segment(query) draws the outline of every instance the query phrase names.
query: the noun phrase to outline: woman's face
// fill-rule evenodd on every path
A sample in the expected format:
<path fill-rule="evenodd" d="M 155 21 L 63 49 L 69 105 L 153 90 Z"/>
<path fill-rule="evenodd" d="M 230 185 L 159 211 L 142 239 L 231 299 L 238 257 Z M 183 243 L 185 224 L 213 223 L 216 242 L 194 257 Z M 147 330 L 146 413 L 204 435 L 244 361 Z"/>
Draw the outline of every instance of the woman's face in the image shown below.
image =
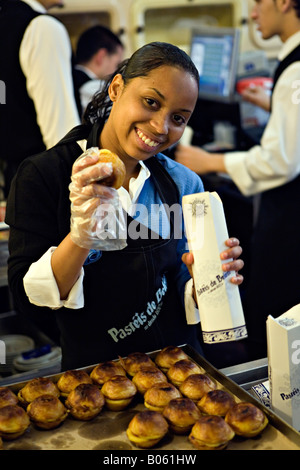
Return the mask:
<path fill-rule="evenodd" d="M 121 75 L 117 75 L 112 82 L 109 92 L 113 105 L 110 116 L 103 130 L 101 137 L 101 146 L 112 150 L 125 160 L 132 158 L 136 160 L 145 160 L 171 146 L 179 140 L 193 111 L 198 95 L 198 88 L 194 77 L 184 70 L 170 66 L 162 66 L 153 70 L 146 76 L 132 79 L 125 88 Z"/>

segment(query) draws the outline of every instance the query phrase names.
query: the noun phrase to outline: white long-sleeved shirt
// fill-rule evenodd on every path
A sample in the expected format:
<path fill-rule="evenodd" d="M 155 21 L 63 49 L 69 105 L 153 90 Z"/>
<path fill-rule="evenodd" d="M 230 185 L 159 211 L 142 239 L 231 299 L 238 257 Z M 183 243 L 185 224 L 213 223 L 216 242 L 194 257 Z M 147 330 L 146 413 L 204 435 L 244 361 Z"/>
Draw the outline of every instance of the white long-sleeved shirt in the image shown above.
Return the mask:
<path fill-rule="evenodd" d="M 83 279 L 84 277 L 84 266 L 81 270 L 80 275 L 70 292 L 68 298 L 64 300 L 60 300 L 60 295 L 52 269 L 51 264 L 51 257 L 56 247 L 50 247 L 46 253 L 41 258 L 31 265 L 25 276 L 23 281 L 25 291 L 31 303 L 40 306 L 45 306 L 55 310 L 64 307 L 72 309 L 78 309 L 84 307 Z M 133 215 L 131 209 L 135 210 L 135 205 L 146 180 L 150 177 L 150 171 L 141 160 L 139 174 L 137 178 L 131 178 L 129 184 L 129 191 L 122 187 L 118 189 L 118 195 L 123 208 L 129 215 Z M 200 315 L 193 298 L 193 280 L 191 279 L 186 283 L 185 290 L 185 298 L 184 298 L 187 323 L 192 324 L 200 323 Z M 84 152 L 86 149 L 86 139 L 78 143 Z"/>
<path fill-rule="evenodd" d="M 225 165 L 228 173 L 241 192 L 248 197 L 282 185 L 294 179 L 300 172 L 300 135 L 299 131 L 300 119 L 300 109 L 297 89 L 300 85 L 300 61 L 296 61 L 286 68 L 279 78 L 274 90 L 272 100 L 272 111 L 260 143 L 246 152 L 229 152 L 225 154 Z M 289 38 L 283 45 L 278 57 L 281 62 L 300 42 L 300 31 Z"/>
<path fill-rule="evenodd" d="M 80 124 L 80 120 L 75 101 L 71 65 L 72 50 L 69 36 L 63 24 L 51 16 L 46 14 L 46 10 L 37 0 L 22 0 L 33 9 L 42 14 L 33 19 L 27 27 L 22 40 L 19 53 L 21 67 L 26 79 L 28 94 L 34 102 L 37 115 L 37 121 L 41 131 L 46 148 L 52 147 L 72 128 Z"/>

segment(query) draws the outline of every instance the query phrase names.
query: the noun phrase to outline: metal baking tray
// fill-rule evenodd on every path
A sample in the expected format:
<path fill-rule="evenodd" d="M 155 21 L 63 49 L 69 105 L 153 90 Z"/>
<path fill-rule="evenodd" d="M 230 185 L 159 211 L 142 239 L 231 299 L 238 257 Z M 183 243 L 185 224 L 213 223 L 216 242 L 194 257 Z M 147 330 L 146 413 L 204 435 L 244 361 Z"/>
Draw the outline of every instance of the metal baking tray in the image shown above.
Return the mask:
<path fill-rule="evenodd" d="M 4 442 L 4 449 L 9 450 L 107 450 L 111 451 L 118 450 L 140 450 L 131 444 L 126 435 L 127 426 L 135 414 L 145 408 L 141 397 L 137 397 L 130 407 L 123 411 L 115 412 L 103 409 L 99 415 L 91 421 L 84 422 L 68 417 L 60 427 L 52 430 L 39 430 L 32 425 L 26 433 L 17 440 Z M 264 411 L 269 420 L 269 424 L 261 434 L 254 438 L 241 438 L 237 436 L 228 444 L 226 450 L 300 450 L 300 434 L 270 410 L 263 405 L 254 397 L 210 364 L 189 345 L 181 345 L 182 349 L 213 378 L 217 381 L 219 387 L 228 390 L 236 397 L 237 401 L 245 401 L 253 403 Z M 187 435 L 182 436 L 174 435 L 170 431 L 161 442 L 150 451 L 196 451 L 188 439 Z M 15 393 L 27 383 L 21 382 L 9 386 Z M 56 382 L 61 374 L 49 375 Z M 153 359 L 159 351 L 154 351 L 148 353 Z M 82 369 L 90 372 L 96 364 Z"/>

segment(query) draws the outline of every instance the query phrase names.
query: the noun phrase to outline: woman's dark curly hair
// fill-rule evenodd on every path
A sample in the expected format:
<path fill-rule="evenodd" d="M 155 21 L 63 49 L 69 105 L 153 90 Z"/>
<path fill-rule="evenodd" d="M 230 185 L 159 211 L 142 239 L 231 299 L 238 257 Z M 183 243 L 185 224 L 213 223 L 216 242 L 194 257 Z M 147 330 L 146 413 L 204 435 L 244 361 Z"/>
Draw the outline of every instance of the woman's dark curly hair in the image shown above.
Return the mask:
<path fill-rule="evenodd" d="M 297 17 L 300 18 L 300 0 L 293 0 L 293 5 L 296 11 Z"/>
<path fill-rule="evenodd" d="M 117 73 L 122 75 L 125 86 L 134 78 L 146 76 L 153 70 L 162 66 L 171 66 L 179 68 L 189 73 L 194 77 L 197 84 L 199 87 L 199 75 L 196 67 L 188 55 L 182 50 L 172 44 L 159 42 L 153 42 L 143 46 L 134 53 L 131 57 L 122 62 L 117 70 L 107 80 L 103 89 L 95 94 L 92 100 L 87 107 L 83 117 L 83 123 L 89 125 L 95 122 L 106 121 L 110 112 L 112 104 L 108 94 L 108 89 L 113 78 Z"/>

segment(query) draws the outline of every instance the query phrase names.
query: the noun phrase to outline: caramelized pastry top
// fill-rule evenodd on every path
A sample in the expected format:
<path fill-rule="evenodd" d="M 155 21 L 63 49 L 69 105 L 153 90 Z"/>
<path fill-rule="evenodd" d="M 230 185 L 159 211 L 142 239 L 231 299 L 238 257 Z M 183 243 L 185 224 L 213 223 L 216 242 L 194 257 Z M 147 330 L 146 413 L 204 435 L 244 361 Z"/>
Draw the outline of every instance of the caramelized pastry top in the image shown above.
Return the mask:
<path fill-rule="evenodd" d="M 133 377 L 132 381 L 136 386 L 138 391 L 143 394 L 150 388 L 155 384 L 160 383 L 167 383 L 167 378 L 161 370 L 155 367 L 147 368 L 141 368 Z"/>
<path fill-rule="evenodd" d="M 182 383 L 179 387 L 180 392 L 185 396 L 195 401 L 199 401 L 202 397 L 204 395 L 208 392 L 212 390 L 216 389 L 216 383 L 208 375 L 204 374 L 192 374 L 187 377 Z"/>
<path fill-rule="evenodd" d="M 135 436 L 144 437 L 148 439 L 156 439 L 166 434 L 168 430 L 168 426 L 167 422 L 160 413 L 150 410 L 146 410 L 140 412 L 136 414 L 130 422 L 128 427 Z"/>
<path fill-rule="evenodd" d="M 179 397 L 181 398 L 172 399 L 165 408 L 163 412 L 163 416 L 167 419 L 167 421 L 180 427 L 185 427 L 193 424 L 200 418 L 201 414 L 199 410 L 193 401 L 188 398 L 184 397 Z"/>
<path fill-rule="evenodd" d="M 188 376 L 193 374 L 202 373 L 202 369 L 197 364 L 192 361 L 188 359 L 183 359 L 178 361 L 168 369 L 167 375 L 168 379 L 175 385 L 179 386 Z"/>
<path fill-rule="evenodd" d="M 104 383 L 101 390 L 104 396 L 110 399 L 116 400 L 125 399 L 131 397 L 135 395 L 137 391 L 136 387 L 132 381 L 128 378 L 120 375 L 121 376 L 115 376 L 110 379 Z"/>
<path fill-rule="evenodd" d="M 234 405 L 228 412 L 225 417 L 225 421 L 232 427 L 236 434 L 243 436 L 249 437 L 254 436 L 261 432 L 265 428 L 268 423 L 268 419 L 262 410 L 253 404 L 246 402 L 241 402 Z"/>
<path fill-rule="evenodd" d="M 218 446 L 223 444 L 227 442 L 233 438 L 235 434 L 231 427 L 227 424 L 223 418 L 219 416 L 210 416 L 209 415 L 200 417 L 194 425 L 191 431 L 191 435 L 195 439 L 199 440 L 204 444 L 211 446 Z"/>
<path fill-rule="evenodd" d="M 19 391 L 18 396 L 21 402 L 26 405 L 33 401 L 33 400 L 39 396 L 47 394 L 48 395 L 52 395 L 59 398 L 60 393 L 57 386 L 51 379 L 42 377 L 38 377 L 31 380 Z"/>
<path fill-rule="evenodd" d="M 225 416 L 229 409 L 233 407 L 235 403 L 234 397 L 228 392 L 224 390 L 216 389 L 218 390 L 213 390 L 209 392 L 201 398 L 197 405 L 202 412 L 209 415 L 214 415 Z"/>
<path fill-rule="evenodd" d="M 57 383 L 57 385 L 59 389 L 63 395 L 66 395 L 80 384 L 83 383 L 88 383 L 93 384 L 92 380 L 85 370 L 68 370 L 63 373 L 60 377 Z"/>
<path fill-rule="evenodd" d="M 155 365 L 151 358 L 145 353 L 137 352 L 135 352 L 130 354 L 125 358 L 120 358 L 120 361 L 122 365 L 126 371 L 130 376 L 134 376 L 141 368 L 153 367 Z"/>
<path fill-rule="evenodd" d="M 73 390 L 69 394 L 66 400 L 65 404 L 67 408 L 102 408 L 105 403 L 105 399 L 103 394 L 100 390 L 97 385 L 93 384 L 80 384 Z"/>
<path fill-rule="evenodd" d="M 172 399 L 181 397 L 181 393 L 179 391 L 175 386 L 170 383 L 159 383 L 154 385 L 145 392 L 144 399 L 145 406 L 149 407 L 154 407 L 163 409 L 169 402 Z"/>
<path fill-rule="evenodd" d="M 173 365 L 180 360 L 184 359 L 188 359 L 187 355 L 180 347 L 176 346 L 168 346 L 159 351 L 155 358 L 155 362 L 157 365 L 159 367 L 165 371 L 167 370 Z"/>
<path fill-rule="evenodd" d="M 44 422 L 55 421 L 62 418 L 66 416 L 67 412 L 66 408 L 60 400 L 56 397 L 49 395 L 43 395 L 38 397 L 29 404 L 27 408 L 27 412 L 29 416 L 33 421 Z"/>
<path fill-rule="evenodd" d="M 1 408 L 8 405 L 17 405 L 18 403 L 18 398 L 16 394 L 8 387 L 2 386 L 4 387 L 0 387 L 0 408 Z"/>
<path fill-rule="evenodd" d="M 8 405 L 1 408 L 0 411 L 0 432 L 6 434 L 6 433 L 11 434 L 22 432 L 28 428 L 30 424 L 30 420 L 25 410 L 21 407 L 17 405 Z"/>
<path fill-rule="evenodd" d="M 126 372 L 122 366 L 118 362 L 110 361 L 106 361 L 108 362 L 101 363 L 96 366 L 92 371 L 90 375 L 94 383 L 101 385 L 106 381 L 112 377 L 116 375 L 121 375 L 126 376 Z"/>

